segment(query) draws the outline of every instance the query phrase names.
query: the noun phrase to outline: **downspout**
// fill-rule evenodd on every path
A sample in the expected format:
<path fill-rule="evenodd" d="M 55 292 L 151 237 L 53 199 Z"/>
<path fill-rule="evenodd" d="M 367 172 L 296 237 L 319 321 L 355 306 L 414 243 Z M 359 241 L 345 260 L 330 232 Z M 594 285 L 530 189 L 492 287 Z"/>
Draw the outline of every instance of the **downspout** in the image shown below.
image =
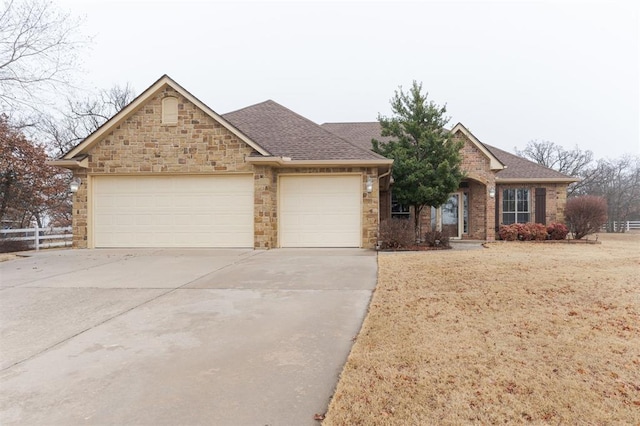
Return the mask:
<path fill-rule="evenodd" d="M 392 170 L 392 166 L 390 166 L 388 171 L 378 176 L 379 182 L 378 188 L 379 187 L 380 189 L 380 183 L 381 179 L 385 177 L 390 175 Z M 378 215 L 377 236 L 377 241 L 379 241 L 379 236 L 380 220 L 380 208 L 378 208 Z M 376 250 L 379 250 L 380 248 L 379 242 L 376 245 Z M 380 205 L 380 200 L 378 200 L 378 201 Z"/>

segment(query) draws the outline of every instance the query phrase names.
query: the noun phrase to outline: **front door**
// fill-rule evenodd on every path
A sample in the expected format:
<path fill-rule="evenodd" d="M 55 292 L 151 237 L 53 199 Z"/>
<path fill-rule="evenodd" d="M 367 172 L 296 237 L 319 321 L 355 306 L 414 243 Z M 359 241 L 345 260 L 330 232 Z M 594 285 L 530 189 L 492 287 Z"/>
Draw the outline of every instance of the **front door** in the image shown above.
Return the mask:
<path fill-rule="evenodd" d="M 460 193 L 453 193 L 444 205 L 442 205 L 442 231 L 449 235 L 452 238 L 461 238 L 460 213 Z"/>
<path fill-rule="evenodd" d="M 431 216 L 432 220 L 432 229 L 440 228 L 444 232 L 451 238 L 456 239 L 460 239 L 463 233 L 467 232 L 468 206 L 467 194 L 460 192 L 451 194 L 447 201 L 437 211 L 433 207 Z M 440 226 L 436 226 L 438 220 Z"/>

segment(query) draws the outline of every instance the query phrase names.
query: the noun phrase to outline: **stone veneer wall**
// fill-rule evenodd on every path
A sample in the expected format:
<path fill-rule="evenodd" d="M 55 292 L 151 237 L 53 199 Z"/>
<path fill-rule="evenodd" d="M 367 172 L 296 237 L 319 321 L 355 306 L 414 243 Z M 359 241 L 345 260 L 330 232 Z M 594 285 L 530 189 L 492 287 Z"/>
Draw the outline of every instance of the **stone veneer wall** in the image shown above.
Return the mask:
<path fill-rule="evenodd" d="M 271 167 L 267 166 L 255 166 L 255 172 L 254 179 L 255 183 L 254 200 L 254 248 L 267 249 L 277 247 L 277 234 L 278 230 L 277 225 L 278 221 L 277 212 L 277 175 Z"/>
<path fill-rule="evenodd" d="M 73 175 L 81 180 L 81 183 L 77 192 L 73 194 L 72 203 L 72 231 L 73 235 L 72 240 L 72 248 L 87 248 L 87 231 L 88 199 L 87 176 L 86 169 L 77 169 L 73 171 Z"/>
<path fill-rule="evenodd" d="M 135 112 L 110 132 L 104 135 L 90 150 L 88 169 L 76 169 L 73 176 L 81 178 L 81 186 L 73 198 L 73 247 L 78 248 L 88 248 L 88 175 L 161 175 L 251 173 L 254 177 L 254 248 L 272 248 L 278 246 L 277 209 L 277 175 L 290 173 L 361 173 L 364 189 L 368 175 L 374 179 L 374 188 L 371 195 L 363 191 L 362 230 L 362 243 L 364 248 L 374 248 L 377 241 L 378 221 L 378 181 L 376 168 L 291 168 L 275 170 L 271 166 L 252 165 L 244 159 L 256 151 L 170 87 L 166 86 Z M 162 111 L 162 99 L 167 96 L 178 97 L 178 123 L 174 125 L 163 125 L 161 121 Z"/>
<path fill-rule="evenodd" d="M 87 175 L 121 174 L 121 175 L 134 174 L 158 175 L 235 173 L 233 172 L 254 173 L 254 167 L 245 161 L 245 157 L 254 152 L 252 148 L 170 87 L 166 86 L 129 117 L 100 139 L 90 150 L 88 169 L 74 170 L 74 176 L 82 178 L 82 184 L 73 201 L 74 211 L 73 220 L 74 248 L 86 248 L 88 244 L 87 224 L 88 206 Z M 163 125 L 161 121 L 162 109 L 161 100 L 168 95 L 178 97 L 178 125 Z M 269 186 L 259 179 L 260 189 L 255 191 L 256 197 L 262 199 L 264 190 Z M 261 216 L 261 221 L 269 222 L 271 215 Z M 260 238 L 260 245 L 267 245 L 264 238 Z M 267 208 L 273 207 L 268 203 L 263 205 Z"/>

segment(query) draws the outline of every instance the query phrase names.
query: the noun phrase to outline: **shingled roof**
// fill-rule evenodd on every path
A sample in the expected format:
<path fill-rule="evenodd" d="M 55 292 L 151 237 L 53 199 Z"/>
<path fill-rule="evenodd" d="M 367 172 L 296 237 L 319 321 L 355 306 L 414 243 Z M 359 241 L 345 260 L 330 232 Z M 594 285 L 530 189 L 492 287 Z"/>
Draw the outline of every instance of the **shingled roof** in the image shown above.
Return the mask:
<path fill-rule="evenodd" d="M 302 116 L 271 100 L 264 102 L 222 115 L 222 117 L 271 154 L 278 157 L 288 157 L 294 160 L 385 160 L 386 158 L 344 139 Z"/>
<path fill-rule="evenodd" d="M 342 122 L 340 123 L 323 123 L 321 127 L 359 146 L 364 149 L 371 150 L 372 148 L 372 139 L 375 139 L 381 142 L 387 142 L 393 139 L 392 137 L 382 137 L 381 134 L 382 129 L 379 122 Z"/>
<path fill-rule="evenodd" d="M 485 144 L 492 154 L 498 158 L 508 167 L 498 172 L 497 177 L 500 181 L 506 179 L 513 180 L 534 180 L 538 179 L 543 180 L 576 181 L 579 180 L 521 157 L 492 146 Z"/>
<path fill-rule="evenodd" d="M 496 176 L 498 180 L 508 180 L 512 181 L 523 180 L 536 180 L 569 182 L 578 180 L 554 170 L 492 146 L 482 143 L 506 168 L 498 171 Z M 381 137 L 381 127 L 379 122 L 358 122 L 356 123 L 325 123 L 320 126 L 325 129 L 334 133 L 339 136 L 352 142 L 363 148 L 371 149 L 371 140 L 374 138 L 383 142 L 393 139 L 389 137 Z"/>

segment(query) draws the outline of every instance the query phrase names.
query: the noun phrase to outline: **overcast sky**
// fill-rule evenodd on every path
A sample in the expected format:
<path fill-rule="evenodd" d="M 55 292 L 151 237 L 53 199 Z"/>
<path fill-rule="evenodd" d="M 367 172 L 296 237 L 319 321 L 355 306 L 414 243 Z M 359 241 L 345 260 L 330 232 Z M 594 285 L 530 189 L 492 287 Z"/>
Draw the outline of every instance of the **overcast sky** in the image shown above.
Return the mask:
<path fill-rule="evenodd" d="M 407 89 L 413 80 L 421 81 L 431 100 L 447 106 L 452 125 L 460 121 L 483 142 L 512 152 L 534 139 L 552 141 L 570 149 L 575 146 L 593 151 L 597 158 L 618 157 L 625 153 L 640 154 L 640 2 L 481 2 L 299 2 L 125 1 L 58 0 L 59 5 L 76 16 L 84 16 L 83 33 L 94 36 L 91 48 L 84 57 L 82 73 L 88 86 L 103 88 L 130 82 L 138 95 L 165 72 L 219 114 L 271 99 L 318 123 L 329 122 L 375 121 L 379 113 L 390 115 L 389 100 L 400 84 Z"/>

